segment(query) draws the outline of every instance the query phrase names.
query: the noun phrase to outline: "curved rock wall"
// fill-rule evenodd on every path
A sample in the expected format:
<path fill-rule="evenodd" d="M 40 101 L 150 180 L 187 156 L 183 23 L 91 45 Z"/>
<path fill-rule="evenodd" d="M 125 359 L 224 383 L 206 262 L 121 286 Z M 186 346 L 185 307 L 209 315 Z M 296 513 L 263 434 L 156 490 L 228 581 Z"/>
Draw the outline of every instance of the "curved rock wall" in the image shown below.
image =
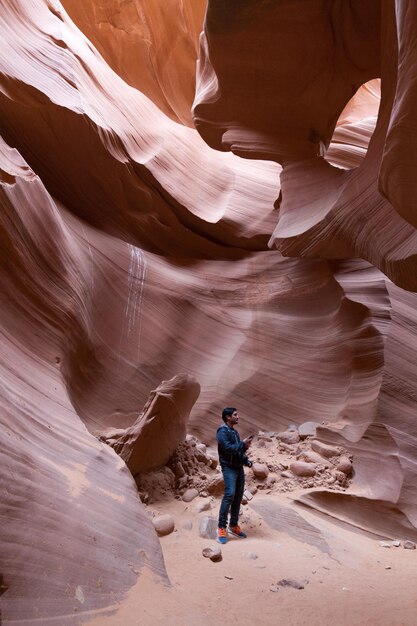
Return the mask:
<path fill-rule="evenodd" d="M 130 587 L 146 566 L 162 577 L 166 576 L 158 539 L 141 506 L 132 477 L 115 453 L 96 438 L 133 426 L 151 390 L 181 372 L 198 380 L 202 391 L 190 417 L 190 429 L 204 441 L 212 443 L 223 405 L 237 405 L 242 415 L 242 435 L 258 429 L 283 431 L 289 422 L 323 421 L 323 439 L 340 439 L 357 454 L 358 475 L 353 481 L 356 514 L 347 515 L 349 495 L 335 505 L 325 492 L 312 505 L 368 528 L 376 527 L 382 508 L 395 524 L 416 525 L 415 407 L 416 385 L 413 363 L 416 300 L 415 233 L 411 218 L 386 189 L 384 165 L 400 144 L 390 122 L 399 105 L 395 54 L 380 56 L 380 39 L 395 48 L 397 32 L 405 36 L 399 52 L 407 59 L 407 36 L 401 10 L 413 11 L 404 1 L 395 16 L 389 3 L 365 3 L 319 2 L 313 14 L 288 10 L 288 3 L 221 2 L 209 1 L 194 111 L 197 127 L 210 147 L 191 126 L 190 112 L 197 33 L 202 25 L 204 2 L 97 2 L 5 0 L 1 11 L 0 152 L 1 415 L 2 471 L 0 574 L 8 588 L 2 598 L 6 619 L 61 619 L 110 605 Z M 382 490 L 371 461 L 388 449 L 389 476 Z M 302 35 L 313 21 L 321 35 L 319 44 Z M 381 109 L 379 105 L 379 75 L 382 79 Z M 341 36 L 332 43 L 332 29 Z"/>

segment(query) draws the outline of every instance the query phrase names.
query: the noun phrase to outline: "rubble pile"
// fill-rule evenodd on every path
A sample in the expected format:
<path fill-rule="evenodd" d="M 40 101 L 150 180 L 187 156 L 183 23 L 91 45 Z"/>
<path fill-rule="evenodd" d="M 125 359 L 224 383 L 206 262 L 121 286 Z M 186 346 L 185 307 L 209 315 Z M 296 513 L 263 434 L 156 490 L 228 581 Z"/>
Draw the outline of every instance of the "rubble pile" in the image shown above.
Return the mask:
<path fill-rule="evenodd" d="M 353 456 L 341 446 L 331 446 L 315 438 L 315 426 L 308 422 L 298 428 L 294 426 L 283 432 L 269 432 L 259 431 L 248 453 L 254 467 L 246 470 L 246 480 L 247 492 L 254 494 L 258 490 L 262 490 L 266 493 L 289 492 L 301 489 L 324 488 L 335 491 L 345 491 L 350 484 L 353 474 Z M 141 499 L 146 504 L 170 497 L 191 501 L 197 495 L 201 497 L 220 496 L 223 491 L 223 480 L 216 451 L 209 448 L 192 435 L 187 435 L 186 439 L 180 443 L 166 465 L 160 469 L 135 476 Z"/>

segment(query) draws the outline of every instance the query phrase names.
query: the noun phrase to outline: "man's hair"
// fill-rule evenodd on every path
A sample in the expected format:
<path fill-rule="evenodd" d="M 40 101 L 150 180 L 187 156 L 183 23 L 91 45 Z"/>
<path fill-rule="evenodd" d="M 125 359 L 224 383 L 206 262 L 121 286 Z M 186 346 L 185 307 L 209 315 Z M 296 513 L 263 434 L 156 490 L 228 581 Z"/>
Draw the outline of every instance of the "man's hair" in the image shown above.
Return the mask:
<path fill-rule="evenodd" d="M 227 407 L 223 409 L 222 416 L 223 421 L 226 423 L 229 416 L 230 417 L 236 410 L 236 408 L 234 407 Z"/>

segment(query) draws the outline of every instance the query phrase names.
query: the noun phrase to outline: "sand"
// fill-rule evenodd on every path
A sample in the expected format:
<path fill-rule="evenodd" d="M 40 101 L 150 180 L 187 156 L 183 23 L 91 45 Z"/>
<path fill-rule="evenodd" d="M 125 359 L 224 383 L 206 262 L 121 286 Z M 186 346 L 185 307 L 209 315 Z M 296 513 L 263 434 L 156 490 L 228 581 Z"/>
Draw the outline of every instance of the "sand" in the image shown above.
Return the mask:
<path fill-rule="evenodd" d="M 139 626 L 212 626 L 222 624 L 237 624 L 244 626 L 256 623 L 271 626 L 275 624 L 321 626 L 333 625 L 378 626 L 415 626 L 417 611 L 417 551 L 397 547 L 385 548 L 380 546 L 381 538 L 363 534 L 299 507 L 296 516 L 318 529 L 316 537 L 312 540 L 311 533 L 305 532 L 305 540 L 294 538 L 294 524 L 289 526 L 289 532 L 274 530 L 252 507 L 266 501 L 269 507 L 280 511 L 293 506 L 293 494 L 272 494 L 267 496 L 257 493 L 251 504 L 243 507 L 242 526 L 248 533 L 248 539 L 231 538 L 222 549 L 222 561 L 214 562 L 202 557 L 202 550 L 215 542 L 200 537 L 198 531 L 200 515 L 195 507 L 202 498 L 186 503 L 175 499 L 163 501 L 148 508 L 156 513 L 170 513 L 175 519 L 177 529 L 171 534 L 160 539 L 171 585 L 167 586 L 155 579 L 145 570 L 127 596 L 110 615 L 104 614 L 84 622 L 92 625 Z M 303 590 L 276 585 L 280 580 L 290 580 L 304 586 Z M 217 515 L 220 498 L 215 498 L 210 514 Z M 320 545 L 311 545 L 316 540 Z"/>

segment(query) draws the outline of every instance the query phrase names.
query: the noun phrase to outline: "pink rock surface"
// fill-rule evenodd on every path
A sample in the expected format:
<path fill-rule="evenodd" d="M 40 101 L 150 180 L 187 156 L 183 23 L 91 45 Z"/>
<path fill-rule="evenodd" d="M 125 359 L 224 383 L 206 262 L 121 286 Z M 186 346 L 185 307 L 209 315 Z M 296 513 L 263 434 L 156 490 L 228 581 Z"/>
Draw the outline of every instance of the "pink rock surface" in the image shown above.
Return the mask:
<path fill-rule="evenodd" d="M 188 428 L 207 443 L 213 443 L 223 406 L 239 406 L 243 433 L 285 430 L 289 423 L 326 422 L 316 435 L 328 444 L 348 448 L 355 458 L 352 486 L 343 494 L 323 492 L 301 496 L 309 505 L 372 532 L 414 535 L 417 526 L 416 419 L 417 377 L 415 363 L 417 312 L 415 153 L 413 47 L 416 10 L 411 2 L 381 3 L 337 3 L 330 14 L 327 2 L 297 2 L 228 4 L 210 1 L 201 46 L 194 117 L 200 136 L 192 126 L 189 107 L 193 94 L 196 35 L 202 26 L 203 2 L 140 3 L 4 0 L 0 15 L 1 56 L 0 63 L 0 375 L 1 431 L 0 573 L 8 590 L 1 596 L 4 620 L 58 620 L 111 605 L 131 587 L 145 566 L 164 579 L 166 575 L 157 535 L 139 500 L 130 471 L 112 449 L 96 440 L 112 429 L 131 430 L 152 389 L 181 371 L 199 382 L 202 391 L 191 413 Z"/>

